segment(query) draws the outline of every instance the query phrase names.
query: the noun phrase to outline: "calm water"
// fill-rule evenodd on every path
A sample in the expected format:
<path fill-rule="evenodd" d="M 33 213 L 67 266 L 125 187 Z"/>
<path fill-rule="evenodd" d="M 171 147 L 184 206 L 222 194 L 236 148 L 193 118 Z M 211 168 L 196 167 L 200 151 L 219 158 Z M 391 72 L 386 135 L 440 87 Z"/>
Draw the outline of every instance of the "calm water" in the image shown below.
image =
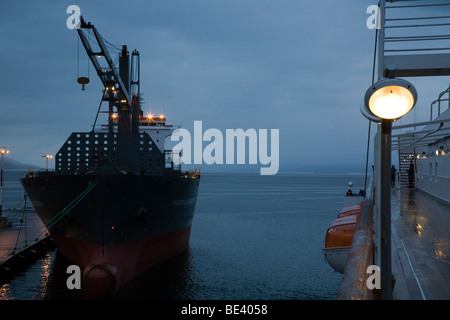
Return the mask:
<path fill-rule="evenodd" d="M 151 269 L 129 283 L 115 295 L 115 299 L 205 299 L 210 300 L 279 299 L 286 300 L 335 299 L 341 278 L 325 261 L 321 249 L 324 242 L 325 231 L 342 207 L 348 181 L 352 181 L 356 191 L 364 186 L 364 176 L 351 174 L 305 174 L 266 176 L 238 174 L 203 174 L 201 180 L 196 210 L 192 229 L 190 250 Z M 30 300 L 39 299 L 80 298 L 76 291 L 69 291 L 65 286 L 67 276 L 65 272 L 68 262 L 54 250 L 35 263 L 23 273 L 0 286 L 0 299 L 13 299 Z M 23 199 L 23 191 L 18 180 L 25 172 L 7 171 L 5 178 L 5 207 L 16 207 Z"/>

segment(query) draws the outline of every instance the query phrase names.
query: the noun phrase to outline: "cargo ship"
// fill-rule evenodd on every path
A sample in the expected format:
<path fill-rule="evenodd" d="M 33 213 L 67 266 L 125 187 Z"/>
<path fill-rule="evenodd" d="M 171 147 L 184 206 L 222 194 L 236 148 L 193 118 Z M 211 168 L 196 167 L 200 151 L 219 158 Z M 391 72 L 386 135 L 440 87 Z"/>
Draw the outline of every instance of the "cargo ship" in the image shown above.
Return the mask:
<path fill-rule="evenodd" d="M 55 156 L 55 171 L 29 172 L 21 182 L 38 215 L 49 231 L 60 253 L 80 268 L 82 275 L 82 286 L 91 298 L 110 296 L 128 281 L 148 268 L 181 252 L 188 248 L 200 179 L 199 171 L 182 171 L 180 162 L 175 161 L 177 153 L 164 149 L 164 140 L 174 132 L 173 126 L 167 125 L 165 116 L 144 115 L 141 106 L 139 52 L 135 49 L 130 56 L 126 45 L 122 45 L 118 58 L 117 68 L 107 48 L 111 45 L 103 38 L 93 24 L 87 23 L 80 15 L 80 24 L 77 32 L 86 52 L 104 87 L 100 104 L 92 131 L 72 133 Z M 96 124 L 103 102 L 108 103 L 108 123 L 96 128 Z M 79 77 L 77 82 L 85 86 L 89 81 L 88 77 Z"/>

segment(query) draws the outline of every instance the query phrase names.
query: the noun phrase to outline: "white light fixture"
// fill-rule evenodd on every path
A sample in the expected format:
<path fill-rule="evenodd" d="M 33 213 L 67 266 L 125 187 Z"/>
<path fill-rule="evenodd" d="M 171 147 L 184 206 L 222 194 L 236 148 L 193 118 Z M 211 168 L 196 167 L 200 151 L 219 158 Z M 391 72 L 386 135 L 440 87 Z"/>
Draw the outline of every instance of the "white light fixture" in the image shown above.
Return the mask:
<path fill-rule="evenodd" d="M 376 122 L 381 122 L 381 119 L 392 120 L 396 120 L 400 118 L 410 111 L 414 106 L 417 100 L 417 92 L 414 86 L 409 82 L 403 79 L 395 78 L 397 79 L 383 79 L 372 85 L 366 92 L 364 100 L 364 106 L 361 107 L 361 111 L 366 118 Z"/>
<path fill-rule="evenodd" d="M 380 231 L 382 235 L 380 242 L 381 277 L 382 295 L 382 299 L 392 299 L 392 286 L 391 281 L 392 277 L 391 262 L 391 189 L 392 185 L 391 178 L 391 140 L 392 122 L 403 116 L 413 108 L 417 100 L 417 92 L 413 85 L 407 81 L 402 79 L 392 78 L 394 79 L 383 79 L 370 86 L 366 92 L 364 99 L 364 106 L 361 106 L 361 111 L 364 116 L 370 120 L 381 124 L 380 128 L 381 138 L 379 160 L 379 172 L 380 179 L 379 196 L 382 200 L 380 206 L 380 212 L 382 213 L 379 218 L 380 227 Z"/>

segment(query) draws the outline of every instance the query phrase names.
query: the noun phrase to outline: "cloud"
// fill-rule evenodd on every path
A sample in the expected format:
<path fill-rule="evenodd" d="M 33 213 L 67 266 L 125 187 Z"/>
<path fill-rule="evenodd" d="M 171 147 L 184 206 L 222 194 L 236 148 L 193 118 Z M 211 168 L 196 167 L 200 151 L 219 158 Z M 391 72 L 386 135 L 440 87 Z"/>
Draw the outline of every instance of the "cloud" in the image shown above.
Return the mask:
<path fill-rule="evenodd" d="M 280 129 L 280 162 L 285 163 L 309 163 L 344 161 L 349 157 L 356 162 L 364 162 L 366 137 L 367 123 L 358 111 L 363 95 L 371 80 L 374 31 L 366 29 L 366 9 L 369 3 L 352 0 L 341 1 L 255 0 L 240 1 L 236 0 L 218 1 L 194 0 L 140 1 L 126 2 L 113 0 L 106 2 L 78 1 L 83 17 L 94 24 L 108 41 L 116 45 L 127 44 L 130 51 L 138 49 L 141 55 L 141 90 L 144 94 L 146 112 L 165 113 L 170 123 L 192 128 L 194 120 L 201 120 L 208 128 L 255 128 Z M 11 2 L 4 5 L 0 17 L 0 36 L 2 40 L 0 90 L 0 144 L 8 145 L 17 160 L 30 163 L 41 161 L 39 154 L 49 152 L 55 153 L 72 131 L 90 131 L 101 96 L 102 87 L 91 65 L 89 76 L 91 81 L 84 92 L 76 81 L 77 74 L 87 75 L 87 57 L 81 46 L 78 69 L 78 38 L 75 30 L 66 29 L 67 9 L 71 1 L 41 1 L 37 2 Z M 326 148 L 334 155 L 333 159 L 323 156 Z M 354 146 L 349 147 L 349 136 Z"/>

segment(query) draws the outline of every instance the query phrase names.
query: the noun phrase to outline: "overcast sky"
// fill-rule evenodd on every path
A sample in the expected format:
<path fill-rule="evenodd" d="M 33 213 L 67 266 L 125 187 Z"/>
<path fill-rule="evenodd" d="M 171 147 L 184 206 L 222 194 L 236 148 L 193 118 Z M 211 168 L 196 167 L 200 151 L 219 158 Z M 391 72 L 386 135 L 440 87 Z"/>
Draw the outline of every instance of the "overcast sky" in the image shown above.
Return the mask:
<path fill-rule="evenodd" d="M 145 97 L 144 112 L 165 113 L 169 123 L 192 129 L 194 120 L 203 120 L 203 128 L 234 129 L 280 129 L 280 171 L 302 165 L 364 163 L 368 123 L 359 110 L 365 92 L 371 82 L 373 51 L 375 31 L 366 28 L 367 8 L 378 1 L 344 0 L 301 1 L 297 0 L 223 0 L 72 1 L 10 1 L 3 3 L 0 15 L 0 146 L 7 146 L 11 151 L 10 157 L 21 162 L 44 166 L 43 153 L 56 153 L 72 131 L 90 131 L 101 96 L 102 86 L 91 65 L 89 77 L 91 81 L 83 92 L 77 81 L 78 34 L 66 27 L 67 7 L 72 4 L 78 5 L 86 21 L 91 21 L 108 41 L 114 44 L 127 44 L 130 50 L 139 49 L 141 56 L 141 89 Z M 429 114 L 429 102 L 449 84 L 447 78 L 413 79 L 420 96 L 418 106 L 412 117 Z M 80 76 L 87 76 L 87 55 L 80 49 Z"/>

